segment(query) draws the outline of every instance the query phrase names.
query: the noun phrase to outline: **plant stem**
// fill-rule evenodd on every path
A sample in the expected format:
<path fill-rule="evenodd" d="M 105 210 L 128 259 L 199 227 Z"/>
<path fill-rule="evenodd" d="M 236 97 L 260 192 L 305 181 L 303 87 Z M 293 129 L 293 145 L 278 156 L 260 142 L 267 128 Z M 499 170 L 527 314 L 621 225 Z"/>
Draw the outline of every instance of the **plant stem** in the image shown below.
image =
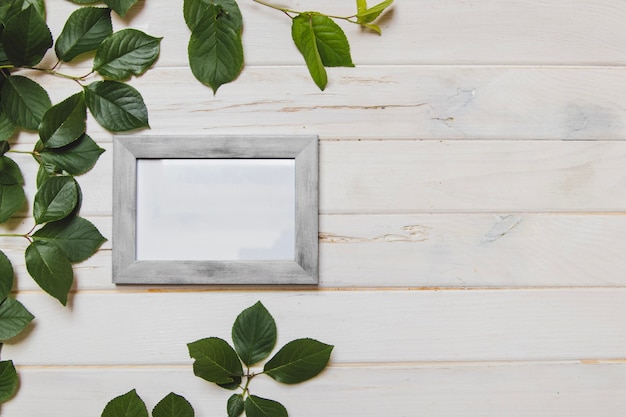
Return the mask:
<path fill-rule="evenodd" d="M 257 3 L 271 8 L 277 10 L 281 11 L 291 17 L 289 13 L 297 14 L 301 14 L 306 12 L 303 12 L 283 7 L 269 3 L 263 0 L 252 0 Z M 355 15 L 347 16 L 343 16 L 329 15 L 317 12 L 313 12 L 311 13 L 322 15 L 329 18 L 336 19 L 344 20 L 353 23 L 358 23 L 352 19 L 357 16 Z"/>
<path fill-rule="evenodd" d="M 21 154 L 35 155 L 37 153 L 30 151 L 20 151 L 11 149 L 6 152 L 12 153 Z"/>

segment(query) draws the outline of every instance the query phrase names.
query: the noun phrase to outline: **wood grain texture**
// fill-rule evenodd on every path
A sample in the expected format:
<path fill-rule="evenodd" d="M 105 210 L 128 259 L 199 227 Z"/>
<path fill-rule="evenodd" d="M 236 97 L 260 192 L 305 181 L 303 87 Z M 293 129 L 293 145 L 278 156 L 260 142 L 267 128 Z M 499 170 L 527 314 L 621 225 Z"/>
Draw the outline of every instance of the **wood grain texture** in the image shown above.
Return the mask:
<path fill-rule="evenodd" d="M 15 344 L 6 344 L 1 354 L 23 365 L 137 365 L 188 364 L 189 360 L 186 344 L 204 337 L 215 336 L 229 339 L 232 323 L 242 309 L 261 300 L 274 317 L 280 330 L 277 344 L 282 345 L 295 338 L 310 337 L 335 345 L 333 360 L 337 364 L 442 361 L 497 361 L 610 359 L 623 358 L 626 341 L 623 318 L 626 313 L 626 289 L 559 290 L 337 291 L 211 291 L 167 292 L 151 291 L 96 293 L 80 293 L 70 299 L 70 308 L 64 308 L 49 296 L 38 293 L 23 293 L 18 297 L 38 319 L 30 331 Z"/>
<path fill-rule="evenodd" d="M 260 376 L 251 383 L 255 393 L 282 402 L 290 415 L 303 417 L 344 415 L 401 417 L 409 415 L 427 415 L 433 417 L 459 415 L 470 417 L 497 416 L 525 417 L 532 416 L 559 417 L 619 417 L 626 406 L 626 400 L 622 394 L 626 387 L 626 365 L 622 363 L 587 364 L 575 363 L 531 363 L 527 364 L 410 364 L 399 366 L 380 366 L 330 367 L 318 378 L 293 386 L 281 385 Z M 229 393 L 193 376 L 190 365 L 181 367 L 133 368 L 19 368 L 23 388 L 14 400 L 2 406 L 2 412 L 12 416 L 35 416 L 45 407 L 47 417 L 65 417 L 69 415 L 99 416 L 108 400 L 135 388 L 150 410 L 171 390 L 186 397 L 194 408 L 196 417 L 222 416 Z"/>

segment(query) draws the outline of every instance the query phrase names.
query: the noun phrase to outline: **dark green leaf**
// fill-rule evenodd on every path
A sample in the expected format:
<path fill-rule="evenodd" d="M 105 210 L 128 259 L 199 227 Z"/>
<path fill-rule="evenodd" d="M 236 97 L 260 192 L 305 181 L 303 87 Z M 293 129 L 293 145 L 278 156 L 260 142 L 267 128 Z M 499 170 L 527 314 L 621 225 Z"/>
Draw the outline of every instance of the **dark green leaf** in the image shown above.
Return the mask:
<path fill-rule="evenodd" d="M 16 185 L 4 185 L 0 184 L 0 223 L 4 223 L 6 221 L 13 215 L 22 208 L 26 200 L 25 194 L 22 186 L 18 184 Z"/>
<path fill-rule="evenodd" d="M 9 400 L 14 395 L 17 390 L 18 386 L 18 376 L 15 368 L 12 361 L 0 361 L 0 403 L 3 403 Z"/>
<path fill-rule="evenodd" d="M 67 297 L 73 283 L 73 270 L 70 262 L 60 249 L 55 245 L 49 242 L 41 241 L 33 241 L 27 248 L 25 254 L 25 258 L 27 270 L 40 287 L 49 294 L 60 301 L 63 305 L 67 305 Z"/>
<path fill-rule="evenodd" d="M 326 366 L 333 348 L 333 345 L 328 345 L 313 339 L 306 338 L 292 341 L 288 343 L 271 359 L 264 365 L 264 372 L 277 381 L 286 384 L 293 384 L 305 381 L 319 374 Z"/>
<path fill-rule="evenodd" d="M 313 36 L 324 67 L 353 67 L 354 65 L 351 60 L 349 43 L 342 29 L 331 19 L 325 16 L 313 14 L 311 15 L 305 15 L 308 21 L 308 31 L 303 32 L 302 36 L 308 37 Z"/>
<path fill-rule="evenodd" d="M 19 167 L 11 158 L 4 156 L 0 156 L 0 184 L 7 185 L 24 184 L 24 180 L 21 172 Z"/>
<path fill-rule="evenodd" d="M 69 62 L 79 55 L 88 52 L 95 51 L 104 39 L 113 33 L 111 18 L 111 10 L 107 8 L 89 7 L 83 7 L 73 12 L 68 19 L 55 44 L 55 51 L 58 58 L 63 61 Z"/>
<path fill-rule="evenodd" d="M 34 198 L 33 209 L 33 215 L 37 224 L 45 223 L 63 219 L 73 212 L 78 203 L 79 189 L 77 182 L 70 176 L 59 176 L 52 177 L 45 181 L 38 190 Z"/>
<path fill-rule="evenodd" d="M 145 404 L 141 398 L 137 394 L 134 389 L 125 394 L 117 397 L 110 401 L 105 407 L 100 417 L 148 417 L 148 412 Z"/>
<path fill-rule="evenodd" d="M 0 300 L 6 298 L 9 294 L 13 287 L 14 279 L 14 271 L 12 265 L 10 261 L 4 253 L 0 250 Z"/>
<path fill-rule="evenodd" d="M 53 44 L 52 36 L 43 17 L 37 11 L 34 6 L 30 6 L 12 17 L 7 21 L 3 32 L 2 41 L 6 55 L 11 62 L 16 66 L 33 66 L 40 62 L 46 52 Z"/>
<path fill-rule="evenodd" d="M 10 150 L 10 145 L 8 141 L 4 140 L 3 140 L 1 141 L 0 142 L 0 156 L 4 156 L 3 155 Z"/>
<path fill-rule="evenodd" d="M 250 366 L 269 356 L 276 343 L 277 333 L 275 321 L 268 311 L 260 302 L 242 311 L 236 319 L 232 329 L 232 336 L 235 348 L 243 363 Z"/>
<path fill-rule="evenodd" d="M 11 0 L 7 1 L 3 1 L 3 3 L 10 3 L 6 7 L 5 17 L 5 21 L 31 6 L 33 6 L 39 15 L 45 20 L 46 16 L 45 4 L 44 0 Z"/>
<path fill-rule="evenodd" d="M 26 129 L 31 130 L 37 130 L 40 122 L 44 114 L 51 106 L 51 101 L 46 91 L 38 84 L 27 77 L 15 75 L 7 78 L 2 85 L 1 98 L 3 111 L 13 123 Z"/>
<path fill-rule="evenodd" d="M 236 377 L 240 377 L 243 373 L 241 363 L 234 349 L 225 341 L 219 338 L 213 337 L 199 340 L 188 344 L 189 353 L 191 358 L 195 359 L 193 366 L 195 375 L 210 382 L 218 384 L 226 384 L 234 382 Z"/>
<path fill-rule="evenodd" d="M 237 33 L 241 33 L 243 26 L 242 16 L 239 8 L 235 0 L 184 0 L 183 12 L 186 23 L 190 30 L 193 32 L 198 24 L 202 19 L 204 15 L 212 13 L 214 12 L 209 9 L 214 5 L 220 7 L 220 18 L 229 20 L 233 28 Z"/>
<path fill-rule="evenodd" d="M 132 6 L 136 4 L 138 0 L 104 0 L 105 4 L 110 8 L 116 12 L 119 16 L 124 17 L 127 12 Z"/>
<path fill-rule="evenodd" d="M 107 80 L 94 82 L 85 87 L 85 96 L 87 105 L 90 111 L 99 124 L 110 131 L 116 132 L 127 131 L 145 127 L 149 127 L 147 109 L 139 92 L 131 86 L 120 82 Z"/>
<path fill-rule="evenodd" d="M 138 30 L 132 29 L 125 29 L 117 32 L 110 36 L 101 43 L 96 52 L 93 64 L 93 70 L 97 72 L 104 77 L 120 81 L 130 78 L 133 75 L 141 75 L 157 60 L 159 55 L 161 38 L 152 37 Z"/>
<path fill-rule="evenodd" d="M 102 2 L 102 0 L 69 0 L 73 3 L 83 5 L 94 4 Z"/>
<path fill-rule="evenodd" d="M 288 417 L 287 411 L 283 405 L 275 401 L 259 397 L 251 394 L 245 401 L 245 407 L 246 417 Z"/>
<path fill-rule="evenodd" d="M 229 390 L 234 390 L 238 389 L 241 385 L 242 377 L 240 376 L 235 376 L 234 378 L 233 376 L 233 381 L 228 383 L 222 383 L 216 384 L 222 388 Z"/>
<path fill-rule="evenodd" d="M 48 223 L 34 233 L 32 236 L 35 241 L 46 241 L 57 245 L 67 258 L 72 262 L 81 262 L 93 255 L 106 240 L 92 223 L 85 219 L 77 216 L 72 216 L 68 218 L 54 222 Z"/>
<path fill-rule="evenodd" d="M 42 141 L 47 148 L 61 148 L 75 141 L 84 134 L 86 127 L 86 106 L 83 91 L 71 96 L 59 103 L 53 106 L 43 115 L 42 120 L 39 126 L 39 135 Z"/>
<path fill-rule="evenodd" d="M 202 83 L 211 87 L 215 93 L 220 86 L 234 80 L 239 74 L 243 66 L 243 49 L 241 35 L 230 19 L 221 17 L 222 7 L 211 5 L 191 35 L 188 47 L 189 64 L 193 74 Z"/>
<path fill-rule="evenodd" d="M 393 2 L 393 0 L 386 0 L 370 8 L 367 8 L 363 10 L 359 9 L 359 10 L 356 16 L 358 24 L 367 24 L 372 22 L 382 14 Z"/>
<path fill-rule="evenodd" d="M 23 331 L 26 326 L 35 318 L 19 301 L 7 296 L 0 304 L 0 341 L 4 342 L 16 336 Z"/>
<path fill-rule="evenodd" d="M 43 165 L 40 165 L 38 170 L 37 173 L 36 180 L 36 184 L 37 188 L 40 188 L 44 182 L 48 180 L 51 176 L 46 170 Z"/>
<path fill-rule="evenodd" d="M 42 163 L 46 168 L 48 173 L 59 173 L 64 171 L 71 175 L 80 175 L 89 171 L 95 164 L 104 150 L 97 145 L 89 135 L 85 134 L 76 141 L 71 144 L 59 149 L 50 149 L 43 147 L 38 151 L 41 158 Z"/>
<path fill-rule="evenodd" d="M 195 414 L 192 406 L 185 398 L 172 392 L 162 399 L 154 408 L 152 412 L 152 417 L 194 417 Z"/>
<path fill-rule="evenodd" d="M 322 61 L 315 38 L 315 34 L 312 27 L 311 16 L 307 14 L 301 14 L 292 20 L 292 37 L 296 46 L 303 56 L 311 77 L 319 88 L 323 91 L 327 84 L 327 74 Z"/>
<path fill-rule="evenodd" d="M 16 128 L 14 123 L 12 122 L 4 111 L 4 110 L 0 108 L 0 139 L 4 142 L 13 136 Z"/>
<path fill-rule="evenodd" d="M 244 402 L 243 398 L 241 394 L 234 394 L 227 400 L 227 413 L 228 417 L 239 417 L 243 413 L 244 409 Z"/>

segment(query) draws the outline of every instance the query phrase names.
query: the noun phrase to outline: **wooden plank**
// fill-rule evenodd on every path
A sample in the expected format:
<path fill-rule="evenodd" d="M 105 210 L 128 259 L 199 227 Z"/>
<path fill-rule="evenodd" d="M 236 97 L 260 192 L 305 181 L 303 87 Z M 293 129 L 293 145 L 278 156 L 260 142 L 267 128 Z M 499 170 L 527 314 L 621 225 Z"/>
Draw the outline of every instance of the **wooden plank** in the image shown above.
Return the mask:
<path fill-rule="evenodd" d="M 431 417 L 461 415 L 469 417 L 500 416 L 520 417 L 537 416 L 563 417 L 622 416 L 626 401 L 622 394 L 626 388 L 626 365 L 622 363 L 590 365 L 575 363 L 523 363 L 510 365 L 502 364 L 420 364 L 344 367 L 331 367 L 318 377 L 299 385 L 289 386 L 278 384 L 264 377 L 255 378 L 251 386 L 255 394 L 281 402 L 292 416 L 302 417 L 344 415 L 401 417 L 413 414 L 410 409 Z M 31 417 L 46 409 L 46 417 L 65 417 L 69 415 L 98 416 L 110 399 L 135 388 L 150 410 L 171 391 L 184 396 L 193 406 L 197 417 L 220 416 L 231 393 L 193 376 L 190 365 L 185 367 L 60 369 L 56 368 L 20 368 L 21 387 L 17 397 L 2 406 L 2 411 L 14 417 Z"/>
<path fill-rule="evenodd" d="M 620 212 L 626 210 L 626 175 L 623 168 L 626 164 L 626 142 L 598 141 L 349 141 L 330 142 L 320 144 L 320 194 L 319 209 L 321 214 L 340 214 L 460 212 Z M 84 194 L 82 213 L 89 216 L 111 215 L 112 201 L 112 151 L 103 154 L 95 169 L 78 179 Z M 18 155 L 14 158 L 23 168 L 27 189 L 28 201 L 34 201 L 36 164 L 28 155 Z"/>
<path fill-rule="evenodd" d="M 626 341 L 625 304 L 626 288 L 576 290 L 370 291 L 218 291 L 159 292 L 155 291 L 120 292 L 86 292 L 71 297 L 68 309 L 49 296 L 38 293 L 21 293 L 18 298 L 38 318 L 29 332 L 19 340 L 3 346 L 2 355 L 24 365 L 185 364 L 189 361 L 186 344 L 200 338 L 215 336 L 229 339 L 232 322 L 241 310 L 261 300 L 276 319 L 279 328 L 278 347 L 298 337 L 311 337 L 336 346 L 332 356 L 335 363 L 452 361 L 569 360 L 623 358 Z"/>
<path fill-rule="evenodd" d="M 626 215 L 533 214 L 494 214 L 347 215 L 320 215 L 320 288 L 378 287 L 501 287 L 626 286 L 626 261 L 623 237 L 626 233 Z M 111 259 L 111 240 L 108 240 L 96 256 L 75 266 L 75 290 L 132 290 L 161 287 L 116 287 L 112 284 Z M 24 239 L 0 239 L 0 247 L 10 258 L 16 271 L 18 289 L 24 291 L 38 288 L 25 269 L 23 256 L 28 242 Z M 89 218 L 107 238 L 111 239 L 111 220 L 107 216 Z M 26 232 L 33 224 L 25 220 L 23 225 L 15 225 L 17 229 Z M 196 287 L 184 286 L 179 288 L 191 289 Z"/>
<path fill-rule="evenodd" d="M 533 140 L 546 139 L 625 140 L 626 124 L 621 103 L 626 102 L 626 68 L 430 67 L 408 66 L 362 66 L 357 69 L 331 68 L 329 89 L 322 94 L 309 79 L 306 69 L 297 67 L 254 67 L 246 69 L 236 83 L 223 86 L 216 96 L 198 84 L 187 69 L 166 68 L 158 69 L 130 82 L 142 93 L 149 111 L 151 130 L 132 132 L 137 135 L 266 134 L 271 135 L 316 134 L 322 141 L 343 140 L 422 139 L 508 139 Z M 38 74 L 36 79 L 49 90 L 54 103 L 79 90 L 78 86 L 70 81 Z M 110 142 L 112 135 L 104 130 L 90 116 L 87 130 L 97 142 Z M 37 135 L 21 133 L 19 143 L 35 143 Z"/>
<path fill-rule="evenodd" d="M 339 22 L 350 40 L 353 59 L 356 64 L 502 64 L 525 65 L 532 64 L 621 65 L 626 64 L 626 53 L 620 40 L 626 35 L 622 22 L 626 19 L 626 12 L 620 2 L 612 0 L 555 0 L 528 7 L 527 1 L 511 0 L 504 4 L 496 0 L 475 1 L 445 0 L 396 1 L 390 14 L 380 22 L 384 34 L 380 37 L 361 30 L 355 25 Z M 290 20 L 280 13 L 249 1 L 239 1 L 245 27 L 243 34 L 246 65 L 305 65 L 291 40 Z M 187 65 L 187 45 L 190 33 L 184 22 L 181 2 L 143 2 L 130 12 L 126 19 L 114 18 L 114 26 L 118 29 L 129 25 L 155 36 L 163 36 L 161 57 L 156 65 L 166 67 Z M 316 10 L 337 15 L 350 15 L 355 13 L 354 2 L 339 2 L 331 0 L 299 1 L 284 2 L 288 7 L 298 10 Z M 48 23 L 55 37 L 60 33 L 66 17 L 76 6 L 63 0 L 48 0 Z"/>

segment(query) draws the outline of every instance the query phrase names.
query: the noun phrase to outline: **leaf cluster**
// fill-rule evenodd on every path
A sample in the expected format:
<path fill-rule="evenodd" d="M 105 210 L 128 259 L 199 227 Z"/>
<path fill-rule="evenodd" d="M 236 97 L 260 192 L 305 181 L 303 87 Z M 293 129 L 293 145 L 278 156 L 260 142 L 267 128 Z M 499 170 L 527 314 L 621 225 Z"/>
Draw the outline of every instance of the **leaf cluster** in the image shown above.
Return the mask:
<path fill-rule="evenodd" d="M 220 86 L 237 78 L 244 65 L 244 58 L 241 38 L 242 28 L 242 15 L 235 0 L 184 0 L 184 17 L 191 34 L 188 46 L 188 56 L 190 67 L 195 77 L 202 83 L 211 87 L 215 93 Z M 372 7 L 368 7 L 365 0 L 356 0 L 357 12 L 351 16 L 333 16 L 314 11 L 301 12 L 270 4 L 260 0 L 253 0 L 260 4 L 282 11 L 292 20 L 291 35 L 296 47 L 302 55 L 313 80 L 321 90 L 325 90 L 328 80 L 326 67 L 353 67 L 349 42 L 343 30 L 334 20 L 342 20 L 357 24 L 381 34 L 381 28 L 373 22 L 393 3 L 393 0 L 386 0 Z"/>
<path fill-rule="evenodd" d="M 257 373 L 251 372 L 250 367 L 269 357 L 275 346 L 277 338 L 276 324 L 273 318 L 260 301 L 238 314 L 232 328 L 233 347 L 222 338 L 212 337 L 198 340 L 188 344 L 189 355 L 194 359 L 193 368 L 195 375 L 222 388 L 229 390 L 241 389 L 241 393 L 232 394 L 227 401 L 226 408 L 228 417 L 238 417 L 244 414 L 248 417 L 287 417 L 288 413 L 284 406 L 276 401 L 251 394 L 250 383 L 253 378 L 264 374 L 281 383 L 288 384 L 296 384 L 310 379 L 318 375 L 327 366 L 333 347 L 313 339 L 307 338 L 293 340 L 281 348 L 265 364 L 262 372 Z M 145 404 L 134 390 L 109 401 L 101 417 L 149 417 Z M 195 412 L 185 398 L 174 393 L 170 393 L 158 403 L 152 412 L 152 417 L 193 417 Z"/>
<path fill-rule="evenodd" d="M 104 151 L 87 133 L 87 111 L 91 113 L 96 121 L 106 129 L 116 132 L 148 127 L 147 109 L 139 92 L 126 83 L 131 77 L 143 74 L 158 59 L 160 40 L 134 29 L 112 30 L 111 11 L 123 16 L 138 0 L 105 0 L 106 7 L 82 7 L 75 10 L 68 18 L 56 41 L 46 23 L 46 10 L 44 0 L 3 0 L 0 4 L 0 223 L 4 223 L 21 211 L 27 203 L 24 190 L 25 180 L 15 154 L 30 154 L 38 164 L 36 191 L 32 204 L 32 215 L 35 224 L 29 232 L 22 234 L 0 234 L 4 237 L 24 238 L 28 240 L 25 257 L 27 271 L 42 289 L 66 306 L 73 281 L 73 264 L 86 260 L 96 252 L 106 239 L 91 222 L 79 216 L 82 193 L 75 177 L 90 171 Z M 34 318 L 22 304 L 10 296 L 14 283 L 14 273 L 10 259 L 0 250 L 0 343 L 10 339 L 21 333 Z M 79 91 L 54 105 L 47 91 L 31 75 L 36 72 L 64 78 L 74 82 L 80 87 Z M 17 375 L 11 361 L 0 362 L 0 403 L 10 398 L 17 387 Z M 39 139 L 31 152 L 13 150 L 12 145 L 19 130 L 38 132 Z M 87 59 L 93 57 L 92 69 L 88 74 L 77 76 L 61 73 L 58 68 L 63 64 Z M 55 54 L 58 62 L 51 68 L 45 67 L 45 56 Z M 96 3 L 88 0 L 73 0 L 78 4 Z"/>

